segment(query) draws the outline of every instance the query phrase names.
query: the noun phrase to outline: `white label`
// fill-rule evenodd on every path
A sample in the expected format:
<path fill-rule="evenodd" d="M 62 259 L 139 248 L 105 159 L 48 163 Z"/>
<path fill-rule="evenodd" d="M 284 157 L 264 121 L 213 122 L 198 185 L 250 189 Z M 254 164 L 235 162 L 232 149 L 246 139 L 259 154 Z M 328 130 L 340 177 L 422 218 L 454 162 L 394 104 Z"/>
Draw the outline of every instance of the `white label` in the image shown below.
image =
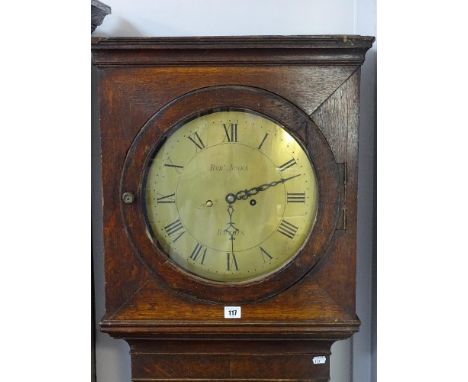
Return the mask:
<path fill-rule="evenodd" d="M 317 356 L 313 357 L 312 362 L 313 360 L 313 364 L 325 364 L 326 362 L 326 356 Z"/>
<path fill-rule="evenodd" d="M 225 306 L 224 309 L 224 318 L 229 319 L 237 319 L 241 318 L 241 307 L 239 306 Z"/>

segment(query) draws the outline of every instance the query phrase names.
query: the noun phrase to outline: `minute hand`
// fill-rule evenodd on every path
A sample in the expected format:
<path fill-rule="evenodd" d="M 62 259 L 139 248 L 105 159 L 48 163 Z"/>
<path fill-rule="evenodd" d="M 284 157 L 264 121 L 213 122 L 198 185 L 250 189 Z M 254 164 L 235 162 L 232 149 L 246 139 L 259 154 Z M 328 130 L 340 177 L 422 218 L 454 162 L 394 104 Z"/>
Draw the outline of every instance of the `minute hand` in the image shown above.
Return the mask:
<path fill-rule="evenodd" d="M 301 175 L 302 174 L 298 174 L 293 176 L 275 181 L 255 187 L 254 187 L 250 189 L 238 191 L 238 192 L 234 194 L 235 198 L 235 200 L 245 200 L 254 195 L 262 191 L 264 191 L 271 187 L 275 186 L 279 184 L 285 183 L 285 182 Z"/>

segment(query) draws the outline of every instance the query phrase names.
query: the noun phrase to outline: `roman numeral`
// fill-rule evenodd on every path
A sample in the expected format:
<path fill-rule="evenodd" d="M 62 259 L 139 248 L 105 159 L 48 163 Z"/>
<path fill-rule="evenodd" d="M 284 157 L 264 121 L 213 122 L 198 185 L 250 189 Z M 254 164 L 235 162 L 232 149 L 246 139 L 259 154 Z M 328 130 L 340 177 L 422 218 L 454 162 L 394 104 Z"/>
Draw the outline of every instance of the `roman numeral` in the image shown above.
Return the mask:
<path fill-rule="evenodd" d="M 295 165 L 296 163 L 295 159 L 294 158 L 286 162 L 280 166 L 279 165 L 279 170 L 282 171 L 283 171 Z"/>
<path fill-rule="evenodd" d="M 227 253 L 227 271 L 233 270 L 235 268 L 236 271 L 238 271 L 238 267 L 237 260 L 234 253 Z"/>
<path fill-rule="evenodd" d="M 270 259 L 266 261 L 268 261 L 273 259 L 273 258 L 264 248 L 260 247 L 260 249 L 262 256 L 263 261 L 265 262 L 265 259 L 267 258 Z"/>
<path fill-rule="evenodd" d="M 186 137 L 193 143 L 194 143 L 197 148 L 201 150 L 205 148 L 205 146 L 203 142 L 197 132 L 196 132 L 190 136 Z"/>
<path fill-rule="evenodd" d="M 179 173 L 184 169 L 184 166 L 180 165 L 174 164 L 171 158 L 169 156 L 167 159 L 167 163 L 164 163 L 164 166 L 167 167 L 175 169 L 176 172 Z"/>
<path fill-rule="evenodd" d="M 237 142 L 237 124 L 232 124 L 231 122 L 229 130 L 228 128 L 225 123 L 223 126 L 228 142 Z"/>
<path fill-rule="evenodd" d="M 258 147 L 259 151 L 267 138 L 269 134 L 267 133 L 266 133 L 261 142 L 259 146 Z"/>
<path fill-rule="evenodd" d="M 173 193 L 171 194 L 157 198 L 157 202 L 160 203 L 175 203 L 175 193 Z"/>
<path fill-rule="evenodd" d="M 166 164 L 163 165 L 167 167 L 178 168 L 183 169 L 184 167 L 179 165 L 171 164 L 166 163 Z"/>
<path fill-rule="evenodd" d="M 166 234 L 172 237 L 172 235 L 178 234 L 173 241 L 174 242 L 175 242 L 186 232 L 182 229 L 184 228 L 182 224 L 179 219 L 178 219 L 164 227 L 164 229 L 166 232 Z M 180 233 L 178 232 L 181 231 Z"/>
<path fill-rule="evenodd" d="M 190 257 L 191 260 L 196 261 L 200 254 L 202 255 L 201 258 L 200 264 L 204 264 L 205 257 L 207 250 L 206 246 L 203 252 L 202 251 L 203 247 L 201 244 L 197 243 L 194 248 Z"/>
<path fill-rule="evenodd" d="M 280 233 L 291 239 L 293 239 L 298 229 L 299 228 L 291 223 L 290 223 L 285 220 L 282 220 L 277 230 Z"/>
<path fill-rule="evenodd" d="M 292 193 L 288 192 L 287 195 L 287 202 L 290 203 L 304 203 L 305 201 L 305 193 Z"/>

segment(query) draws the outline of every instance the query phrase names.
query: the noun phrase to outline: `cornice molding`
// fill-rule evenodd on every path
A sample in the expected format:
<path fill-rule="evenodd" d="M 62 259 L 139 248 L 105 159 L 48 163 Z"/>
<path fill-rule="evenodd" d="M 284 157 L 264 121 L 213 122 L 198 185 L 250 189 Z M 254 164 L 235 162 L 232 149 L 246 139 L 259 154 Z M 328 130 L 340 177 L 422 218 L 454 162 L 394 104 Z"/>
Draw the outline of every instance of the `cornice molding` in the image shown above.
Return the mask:
<path fill-rule="evenodd" d="M 160 65 L 228 65 L 259 64 L 263 65 L 296 64 L 323 64 L 346 65 L 360 65 L 364 62 L 365 53 L 372 45 L 375 37 L 351 35 L 336 35 L 334 36 L 240 36 L 210 37 L 192 37 L 130 38 L 126 37 L 100 38 L 92 38 L 93 63 L 98 66 L 139 65 L 149 66 Z"/>

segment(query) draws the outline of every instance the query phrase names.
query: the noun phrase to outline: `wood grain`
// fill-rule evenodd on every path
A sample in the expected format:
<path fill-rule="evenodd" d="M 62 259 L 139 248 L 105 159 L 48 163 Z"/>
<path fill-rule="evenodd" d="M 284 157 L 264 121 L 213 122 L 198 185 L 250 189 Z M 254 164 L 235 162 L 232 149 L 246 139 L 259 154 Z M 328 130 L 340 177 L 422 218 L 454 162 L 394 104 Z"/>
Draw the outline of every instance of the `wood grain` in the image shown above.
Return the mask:
<path fill-rule="evenodd" d="M 313 267 L 330 244 L 342 208 L 343 188 L 337 167 L 332 154 L 322 134 L 309 118 L 296 107 L 279 96 L 261 89 L 242 86 L 219 86 L 204 88 L 181 96 L 156 113 L 141 130 L 131 146 L 126 158 L 122 175 L 120 194 L 130 191 L 136 195 L 138 202 L 131 204 L 120 203 L 127 234 L 138 256 L 154 273 L 156 277 L 161 277 L 168 283 L 171 290 L 180 291 L 199 298 L 217 302 L 246 303 L 270 297 L 291 286 Z M 233 107 L 251 110 L 262 114 L 276 121 L 301 140 L 313 162 L 318 184 L 319 202 L 317 220 L 311 234 L 314 240 L 309 240 L 302 251 L 296 256 L 295 260 L 279 271 L 260 280 L 232 285 L 200 279 L 183 270 L 170 261 L 157 244 L 147 233 L 147 223 L 145 219 L 144 191 L 142 181 L 145 177 L 148 165 L 154 156 L 154 150 L 170 131 L 184 120 L 211 110 L 219 110 L 227 107 Z"/>
<path fill-rule="evenodd" d="M 358 130 L 360 65 L 374 38 L 358 36 L 286 36 L 254 37 L 174 38 L 129 38 L 93 39 L 92 48 L 97 79 L 102 156 L 102 180 L 106 299 L 106 313 L 101 323 L 101 330 L 130 342 L 132 358 L 132 377 L 134 381 L 328 381 L 330 364 L 315 366 L 311 357 L 318 354 L 329 356 L 331 344 L 336 340 L 348 337 L 358 330 L 360 324 L 355 312 L 355 292 Z M 214 288 L 208 283 L 195 282 L 171 265 L 164 264 L 146 235 L 141 218 L 141 204 L 122 205 L 121 192 L 129 187 L 138 197 L 146 159 L 159 138 L 179 119 L 212 106 L 220 106 L 247 106 L 280 120 L 303 140 L 318 172 L 322 198 L 323 225 L 318 225 L 304 251 L 291 266 L 290 270 L 248 289 L 234 285 Z M 223 320 L 223 301 L 242 301 L 242 320 Z M 198 92 L 204 97 L 188 96 Z M 213 290 L 222 291 L 218 298 Z"/>
<path fill-rule="evenodd" d="M 278 381 L 327 381 L 329 377 L 329 371 L 330 341 L 261 341 L 225 341 L 221 342 L 189 340 L 185 341 L 183 349 L 174 341 L 150 341 L 130 340 L 132 361 L 135 366 L 132 371 L 134 381 L 161 380 L 221 380 Z M 314 356 L 326 356 L 326 364 L 314 364 L 312 360 Z M 158 375 L 158 379 L 153 379 L 154 375 Z"/>
<path fill-rule="evenodd" d="M 362 65 L 365 53 L 371 47 L 374 37 L 343 35 L 341 36 L 250 36 L 238 37 L 234 36 L 204 37 L 126 38 L 93 38 L 93 62 L 100 66 L 133 65 L 203 65 L 215 63 L 217 66 L 243 64 L 255 65 L 290 64 L 303 64 Z"/>

